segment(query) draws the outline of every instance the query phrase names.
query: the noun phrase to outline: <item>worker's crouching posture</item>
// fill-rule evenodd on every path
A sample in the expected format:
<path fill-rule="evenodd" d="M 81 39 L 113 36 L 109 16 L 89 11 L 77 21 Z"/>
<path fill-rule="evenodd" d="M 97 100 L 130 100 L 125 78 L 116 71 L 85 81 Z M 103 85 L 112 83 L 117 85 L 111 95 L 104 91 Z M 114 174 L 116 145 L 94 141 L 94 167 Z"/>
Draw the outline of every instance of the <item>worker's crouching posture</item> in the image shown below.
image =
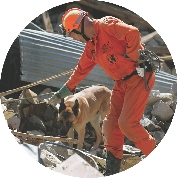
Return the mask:
<path fill-rule="evenodd" d="M 110 112 L 105 119 L 103 123 L 102 132 L 104 141 L 104 145 L 107 151 L 106 166 L 106 172 L 103 174 L 107 176 L 118 173 L 120 169 L 121 160 L 123 157 L 123 153 L 124 135 L 134 143 L 146 156 L 150 154 L 155 147 L 155 140 L 143 127 L 140 123 L 150 92 L 154 84 L 155 78 L 154 72 L 150 64 L 144 67 L 144 63 L 140 59 L 139 52 L 145 50 L 144 46 L 140 43 L 141 39 L 139 30 L 135 27 L 127 24 L 116 18 L 111 16 L 107 16 L 100 19 L 91 19 L 88 17 L 88 13 L 80 9 L 72 8 L 65 12 L 62 18 L 61 30 L 64 36 L 72 38 L 86 44 L 85 48 L 72 75 L 59 91 L 56 92 L 48 103 L 56 105 L 59 101 L 59 98 L 67 96 L 74 93 L 76 87 L 89 73 L 94 67 L 97 64 L 104 70 L 106 74 L 110 76 L 115 82 L 112 92 Z"/>

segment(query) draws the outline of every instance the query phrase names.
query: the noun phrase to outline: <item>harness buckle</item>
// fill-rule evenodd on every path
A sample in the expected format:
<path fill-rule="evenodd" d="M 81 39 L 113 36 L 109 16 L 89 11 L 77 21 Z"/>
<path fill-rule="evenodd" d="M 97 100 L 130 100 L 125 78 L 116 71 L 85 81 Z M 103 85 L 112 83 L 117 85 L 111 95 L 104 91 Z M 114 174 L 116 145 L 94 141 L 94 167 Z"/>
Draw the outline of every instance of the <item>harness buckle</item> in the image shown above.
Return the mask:
<path fill-rule="evenodd" d="M 137 74 L 141 77 L 144 77 L 144 71 L 145 69 L 140 67 L 139 65 L 138 67 L 136 67 Z"/>

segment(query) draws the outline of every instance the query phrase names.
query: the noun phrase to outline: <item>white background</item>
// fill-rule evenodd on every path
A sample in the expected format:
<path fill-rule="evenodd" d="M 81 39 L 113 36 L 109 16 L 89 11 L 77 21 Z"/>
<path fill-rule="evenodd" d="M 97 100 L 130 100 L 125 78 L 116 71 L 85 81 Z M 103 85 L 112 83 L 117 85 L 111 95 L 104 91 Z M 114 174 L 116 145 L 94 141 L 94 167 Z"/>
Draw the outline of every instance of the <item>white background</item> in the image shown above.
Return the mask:
<path fill-rule="evenodd" d="M 45 11 L 61 4 L 61 0 L 53 0 L 49 1 L 41 0 L 7 0 L 5 1 L 1 1 L 0 19 L 0 69 L 2 69 L 7 53 L 11 45 L 19 33 L 29 22 Z M 0 108 L 0 177 L 15 177 L 22 178 L 35 177 L 39 176 L 44 178 L 49 176 L 53 177 L 68 177 L 50 170 L 41 165 L 30 156 L 19 146 L 8 128 L 3 115 L 1 107 Z M 177 17 L 175 1 L 153 0 L 149 0 L 145 1 L 141 0 L 131 0 L 113 1 L 108 1 L 122 6 L 138 14 L 152 25 L 161 36 L 165 42 L 171 54 L 176 65 L 177 65 L 176 58 L 176 44 L 177 40 L 176 33 L 176 17 Z M 172 178 L 177 176 L 177 168 L 176 164 L 177 158 L 177 145 L 176 136 L 177 120 L 176 122 L 177 114 L 175 113 L 171 126 L 164 138 L 156 149 L 143 161 L 141 163 L 126 171 L 110 177 L 117 177 L 121 178 L 130 177 L 142 178 L 151 177 L 165 177 L 169 176 Z M 70 1 L 65 1 L 65 3 Z"/>

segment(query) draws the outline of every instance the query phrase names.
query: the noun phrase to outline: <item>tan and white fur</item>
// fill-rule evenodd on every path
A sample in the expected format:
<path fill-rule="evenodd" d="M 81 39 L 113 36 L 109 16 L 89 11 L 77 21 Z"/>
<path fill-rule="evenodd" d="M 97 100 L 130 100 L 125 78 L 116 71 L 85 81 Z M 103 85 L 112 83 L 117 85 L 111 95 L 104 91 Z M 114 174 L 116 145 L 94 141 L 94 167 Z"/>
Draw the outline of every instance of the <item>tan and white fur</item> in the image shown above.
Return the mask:
<path fill-rule="evenodd" d="M 58 120 L 60 124 L 60 127 L 61 135 L 66 135 L 72 139 L 74 135 L 72 130 L 75 129 L 78 134 L 78 140 L 77 149 L 82 149 L 85 135 L 85 128 L 87 123 L 90 122 L 95 131 L 96 135 L 96 141 L 91 149 L 93 150 L 97 148 L 102 140 L 102 136 L 101 132 L 100 123 L 106 116 L 109 112 L 110 108 L 110 102 L 111 90 L 104 86 L 92 86 L 90 87 L 85 89 L 73 95 L 71 95 L 62 99 L 60 104 L 59 111 L 59 115 Z"/>

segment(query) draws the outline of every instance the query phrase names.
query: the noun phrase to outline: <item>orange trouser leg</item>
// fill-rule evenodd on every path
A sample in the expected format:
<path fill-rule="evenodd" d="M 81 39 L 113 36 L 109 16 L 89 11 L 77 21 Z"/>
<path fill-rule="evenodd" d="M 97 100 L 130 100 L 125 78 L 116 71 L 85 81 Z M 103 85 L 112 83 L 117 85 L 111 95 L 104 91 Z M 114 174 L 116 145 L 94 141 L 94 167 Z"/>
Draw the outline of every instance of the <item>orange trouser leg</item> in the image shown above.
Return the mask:
<path fill-rule="evenodd" d="M 117 158 L 121 158 L 123 154 L 122 148 L 124 143 L 123 138 L 123 134 L 135 143 L 136 147 L 140 149 L 147 156 L 155 147 L 155 141 L 153 137 L 147 132 L 139 122 L 142 117 L 150 92 L 148 92 L 145 90 L 143 78 L 136 75 L 125 81 L 116 81 L 113 91 L 111 102 L 111 109 L 109 114 L 103 123 L 103 134 L 104 142 L 106 149 L 112 152 Z M 152 89 L 155 80 L 153 75 L 149 82 L 149 87 Z M 148 72 L 147 76 L 150 74 Z M 117 119 L 117 124 L 115 123 Z"/>
<path fill-rule="evenodd" d="M 136 147 L 138 148 L 146 155 L 150 154 L 155 147 L 155 140 L 146 130 L 140 123 L 140 118 L 141 120 L 150 92 L 146 92 L 144 85 L 144 80 L 142 83 L 142 78 L 141 78 L 137 75 L 133 77 L 128 81 L 127 79 L 127 88 L 124 100 L 124 106 L 122 109 L 121 115 L 120 115 L 118 123 L 121 130 L 127 138 L 128 138 L 133 141 Z M 155 78 L 154 74 L 153 74 L 149 82 L 149 86 L 151 90 L 154 84 Z M 150 73 L 147 73 L 147 78 L 149 77 Z"/>
<path fill-rule="evenodd" d="M 123 92 L 116 87 L 116 83 L 112 91 L 111 102 L 110 112 L 106 118 L 104 119 L 102 127 L 102 131 L 104 144 L 104 147 L 109 151 L 116 157 L 120 159 L 122 159 L 123 155 L 123 148 L 124 140 L 124 136 L 120 129 L 118 125 L 118 119 L 121 113 L 122 107 L 123 107 L 124 97 L 124 92 Z"/>

